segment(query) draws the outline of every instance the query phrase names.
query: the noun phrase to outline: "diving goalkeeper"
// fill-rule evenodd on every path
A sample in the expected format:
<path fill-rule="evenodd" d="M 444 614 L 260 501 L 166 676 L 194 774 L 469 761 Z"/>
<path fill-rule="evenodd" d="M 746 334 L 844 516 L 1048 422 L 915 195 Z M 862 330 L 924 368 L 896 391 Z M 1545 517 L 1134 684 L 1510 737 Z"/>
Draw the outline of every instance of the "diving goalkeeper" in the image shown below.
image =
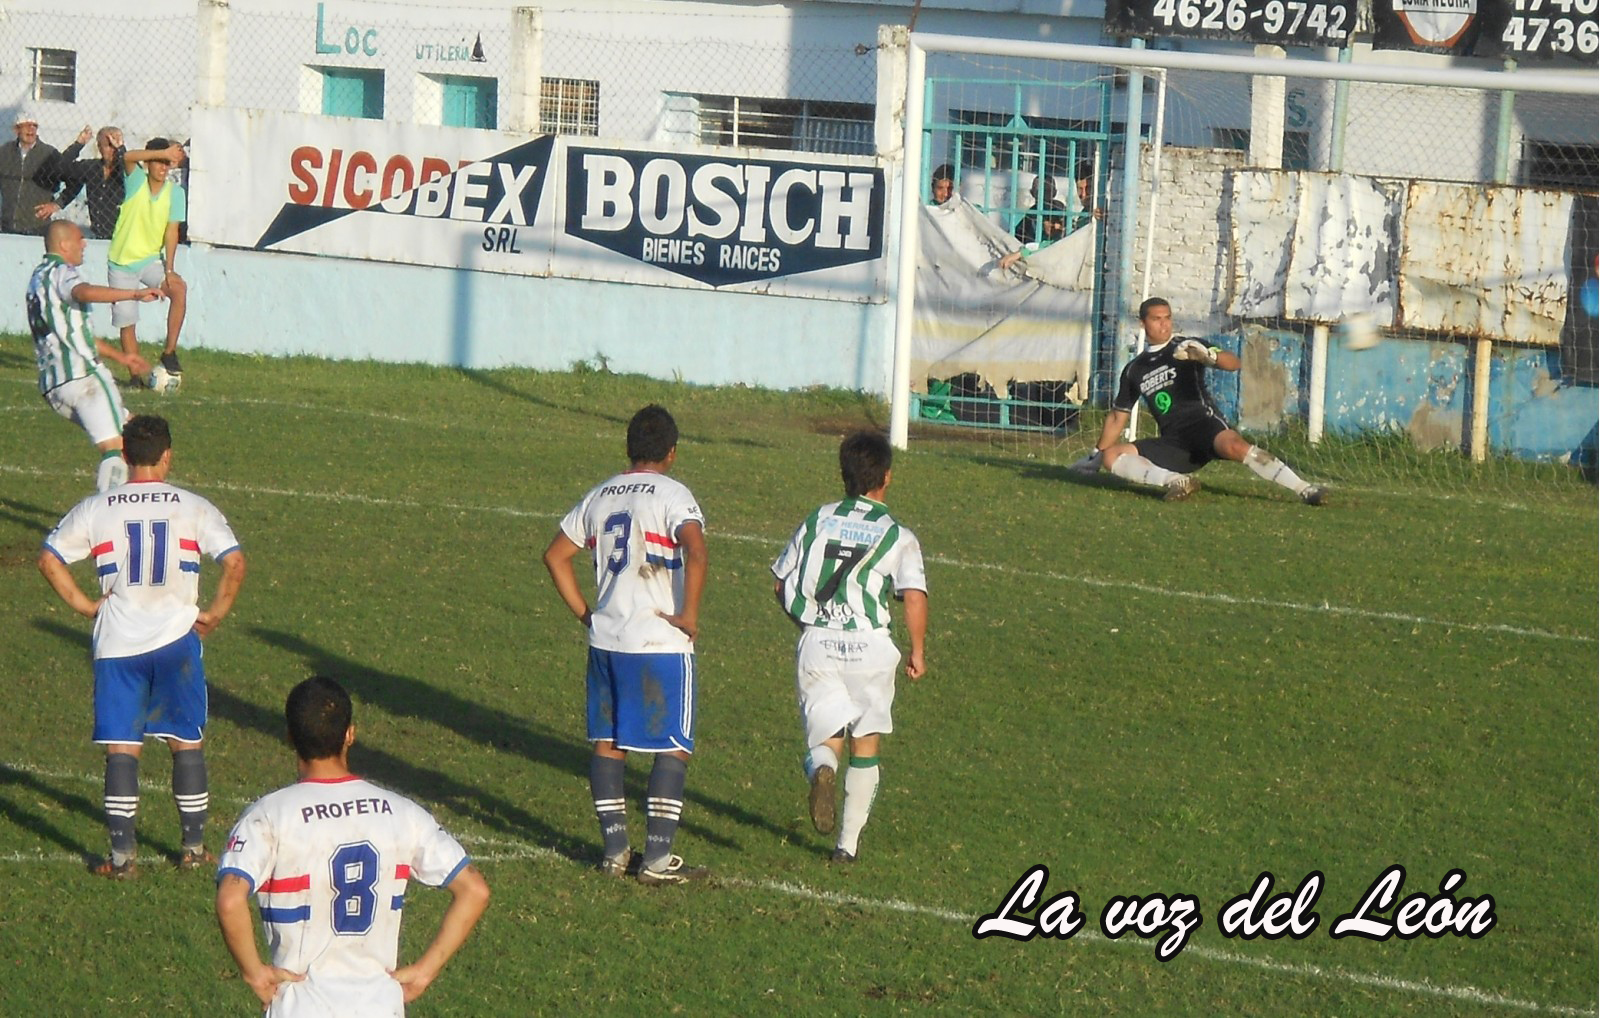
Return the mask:
<path fill-rule="evenodd" d="M 1174 339 L 1170 304 L 1163 298 L 1149 298 L 1140 305 L 1140 320 L 1147 339 L 1147 349 L 1126 365 L 1094 453 L 1082 465 L 1091 471 L 1102 467 L 1131 482 L 1163 487 L 1166 501 L 1183 500 L 1200 488 L 1193 474 L 1215 458 L 1242 462 L 1260 477 L 1288 489 L 1309 505 L 1324 505 L 1326 489 L 1302 480 L 1290 467 L 1264 449 L 1249 443 L 1227 423 L 1215 406 L 1205 384 L 1206 367 L 1238 372 L 1241 363 L 1236 355 L 1193 339 Z M 1136 401 L 1141 396 L 1157 425 L 1159 436 L 1129 443 L 1118 441 Z"/>

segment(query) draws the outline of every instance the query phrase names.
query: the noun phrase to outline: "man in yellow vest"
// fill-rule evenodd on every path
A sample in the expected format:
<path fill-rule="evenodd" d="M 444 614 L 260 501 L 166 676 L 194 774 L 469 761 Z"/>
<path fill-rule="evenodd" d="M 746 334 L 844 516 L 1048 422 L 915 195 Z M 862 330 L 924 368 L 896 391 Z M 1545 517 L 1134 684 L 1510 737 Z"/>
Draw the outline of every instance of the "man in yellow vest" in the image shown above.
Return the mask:
<path fill-rule="evenodd" d="M 159 364 L 173 377 L 181 375 L 177 352 L 178 339 L 186 313 L 186 282 L 174 271 L 180 224 L 186 219 L 186 193 L 180 185 L 168 179 L 172 166 L 184 158 L 183 147 L 164 138 L 151 139 L 143 150 L 126 154 L 124 198 L 112 236 L 109 252 L 108 280 L 113 287 L 132 289 L 157 287 L 169 301 L 166 337 Z M 136 329 L 139 313 L 136 301 L 120 301 L 112 304 L 112 322 L 119 330 L 124 353 L 138 353 Z"/>

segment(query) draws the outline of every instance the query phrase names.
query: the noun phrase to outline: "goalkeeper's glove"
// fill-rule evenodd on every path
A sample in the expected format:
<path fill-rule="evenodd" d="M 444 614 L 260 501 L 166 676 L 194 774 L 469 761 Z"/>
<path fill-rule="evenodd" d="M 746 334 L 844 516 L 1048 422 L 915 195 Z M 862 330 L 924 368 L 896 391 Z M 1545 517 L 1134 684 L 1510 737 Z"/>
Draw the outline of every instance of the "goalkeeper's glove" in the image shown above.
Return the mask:
<path fill-rule="evenodd" d="M 1097 473 L 1102 464 L 1102 450 L 1096 449 L 1069 465 L 1069 470 L 1082 475 L 1091 475 Z"/>
<path fill-rule="evenodd" d="M 1180 342 L 1173 354 L 1174 359 L 1185 361 L 1197 362 L 1212 366 L 1216 365 L 1220 351 L 1218 347 L 1209 347 L 1197 340 L 1191 339 L 1185 339 Z"/>

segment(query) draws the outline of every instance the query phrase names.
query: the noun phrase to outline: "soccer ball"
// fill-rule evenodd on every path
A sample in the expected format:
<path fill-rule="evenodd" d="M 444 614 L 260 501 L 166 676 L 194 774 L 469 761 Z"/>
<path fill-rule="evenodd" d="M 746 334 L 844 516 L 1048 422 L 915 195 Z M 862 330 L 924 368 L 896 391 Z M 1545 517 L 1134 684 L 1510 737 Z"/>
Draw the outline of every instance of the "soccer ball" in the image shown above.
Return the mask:
<path fill-rule="evenodd" d="M 1358 351 L 1367 350 L 1377 345 L 1381 338 L 1374 316 L 1365 312 L 1358 312 L 1345 317 L 1340 324 L 1344 346 L 1349 350 Z"/>
<path fill-rule="evenodd" d="M 174 394 L 178 391 L 181 385 L 182 374 L 174 374 L 158 363 L 152 369 L 148 379 L 149 387 L 159 393 L 166 395 Z"/>

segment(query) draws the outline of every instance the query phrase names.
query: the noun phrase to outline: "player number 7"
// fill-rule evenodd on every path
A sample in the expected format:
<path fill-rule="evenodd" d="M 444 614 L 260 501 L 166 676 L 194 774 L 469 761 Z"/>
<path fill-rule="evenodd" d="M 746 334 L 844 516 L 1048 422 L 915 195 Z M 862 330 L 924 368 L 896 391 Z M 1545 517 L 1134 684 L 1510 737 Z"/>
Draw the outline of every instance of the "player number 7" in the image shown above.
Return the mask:
<path fill-rule="evenodd" d="M 817 591 L 817 598 L 820 603 L 826 603 L 833 600 L 841 584 L 852 570 L 865 556 L 868 549 L 864 546 L 854 545 L 845 545 L 837 541 L 830 541 L 824 547 L 824 559 L 839 562 L 830 579 Z"/>

